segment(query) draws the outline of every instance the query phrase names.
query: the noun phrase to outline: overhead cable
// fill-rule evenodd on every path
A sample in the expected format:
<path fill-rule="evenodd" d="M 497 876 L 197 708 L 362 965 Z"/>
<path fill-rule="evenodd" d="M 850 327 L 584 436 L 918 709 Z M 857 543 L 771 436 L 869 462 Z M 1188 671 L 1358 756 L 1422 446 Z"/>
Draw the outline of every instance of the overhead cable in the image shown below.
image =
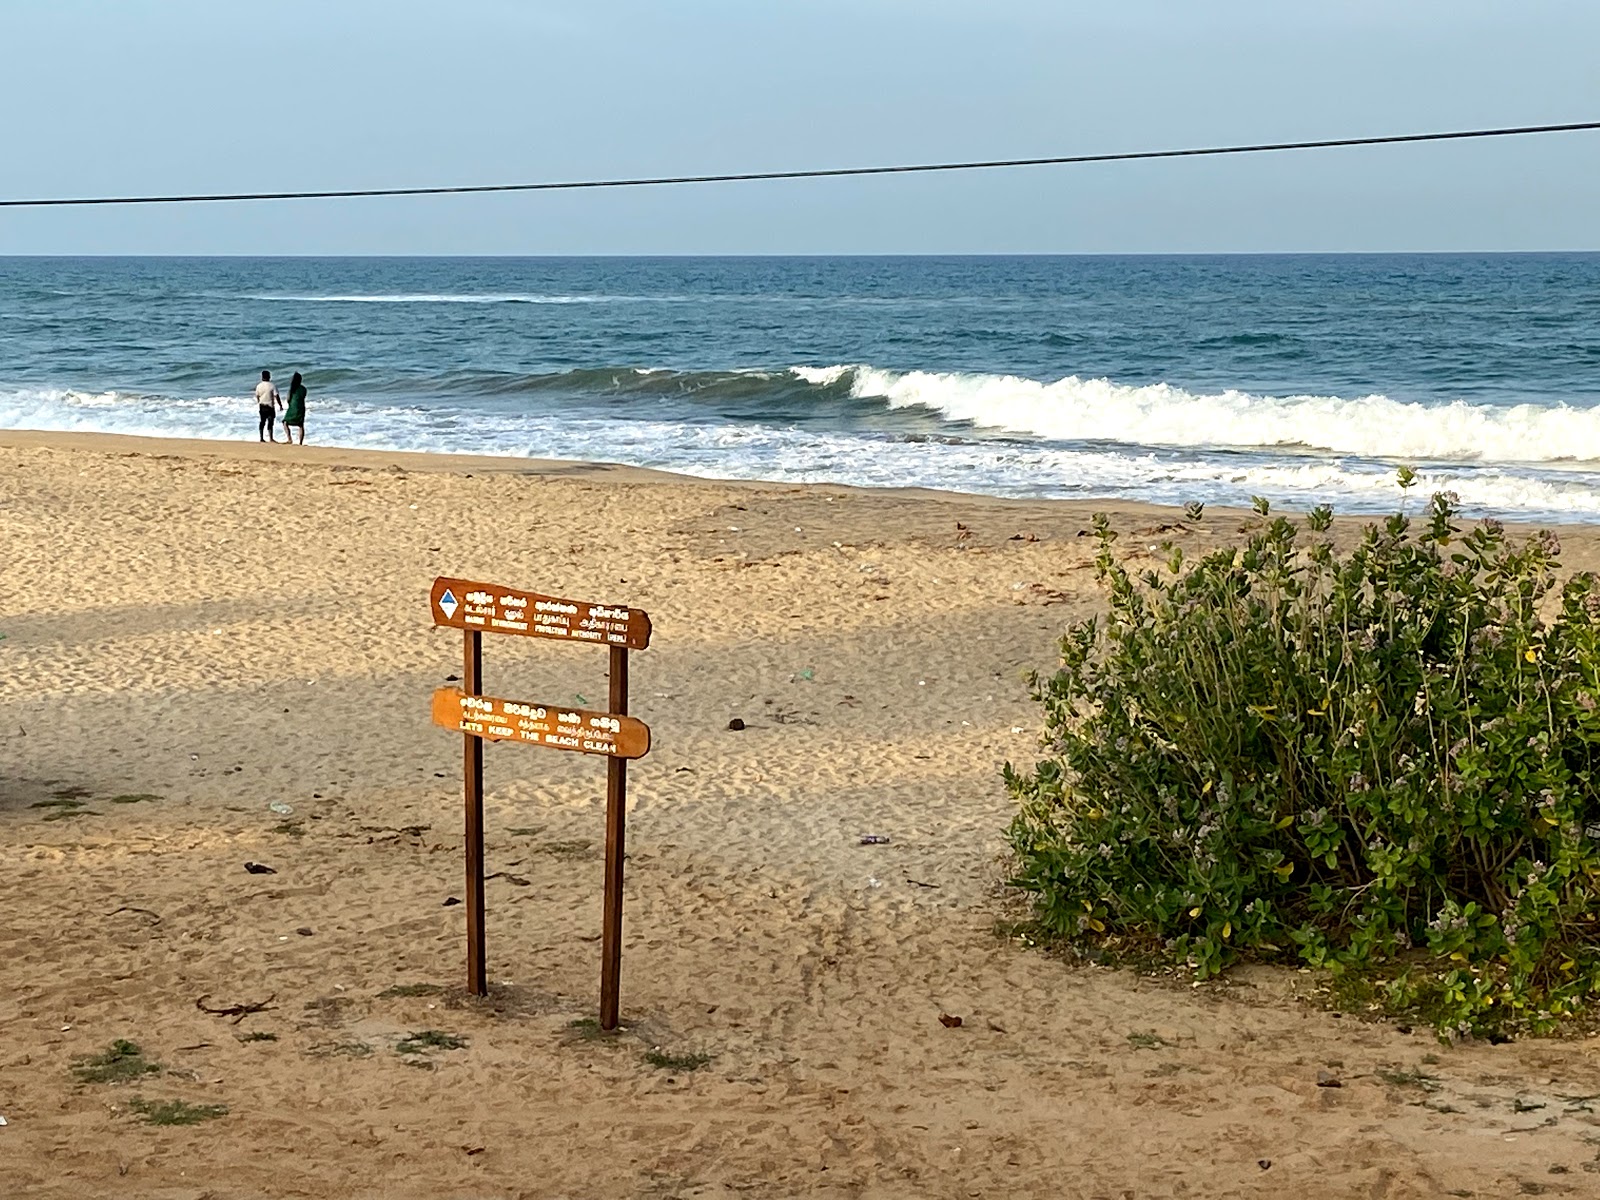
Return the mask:
<path fill-rule="evenodd" d="M 0 199 L 0 208 L 22 208 L 367 198 L 579 190 L 892 175 L 1185 158 L 1350 147 L 1467 140 L 1600 130 L 1600 120 L 1573 123 L 1180 149 L 883 166 L 854 167 L 531 183 L 295 191 L 25 199 Z"/>

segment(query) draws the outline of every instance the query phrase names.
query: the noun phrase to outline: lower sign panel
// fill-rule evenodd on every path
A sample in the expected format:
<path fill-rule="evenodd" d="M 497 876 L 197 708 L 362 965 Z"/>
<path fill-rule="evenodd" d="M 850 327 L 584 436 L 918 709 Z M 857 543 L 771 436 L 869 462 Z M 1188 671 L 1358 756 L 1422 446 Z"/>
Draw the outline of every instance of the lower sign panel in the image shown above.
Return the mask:
<path fill-rule="evenodd" d="M 432 694 L 432 722 L 448 729 L 493 741 L 505 740 L 583 753 L 628 759 L 642 758 L 650 749 L 650 728 L 637 719 L 601 712 L 466 694 L 459 689 L 443 688 Z"/>

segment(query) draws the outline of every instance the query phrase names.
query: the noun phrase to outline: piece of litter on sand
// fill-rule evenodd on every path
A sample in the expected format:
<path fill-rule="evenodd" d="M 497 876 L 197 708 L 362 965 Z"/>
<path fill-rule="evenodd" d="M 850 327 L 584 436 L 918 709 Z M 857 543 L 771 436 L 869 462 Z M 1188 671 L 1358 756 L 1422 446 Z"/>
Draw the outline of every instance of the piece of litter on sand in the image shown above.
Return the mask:
<path fill-rule="evenodd" d="M 938 1018 L 941 1024 L 948 1028 L 957 1028 L 962 1026 L 964 1022 L 962 1017 L 945 1013 L 941 1013 Z"/>
<path fill-rule="evenodd" d="M 815 669 L 811 667 L 806 667 L 796 672 L 794 676 L 795 680 L 800 680 L 809 681 L 815 679 Z"/>
<path fill-rule="evenodd" d="M 864 845 L 874 845 L 889 844 L 891 840 L 890 835 L 862 834 L 859 839 L 859 844 Z"/>
<path fill-rule="evenodd" d="M 882 885 L 882 881 L 874 877 L 869 877 L 866 884 L 871 888 L 880 888 Z"/>
<path fill-rule="evenodd" d="M 244 869 L 251 874 L 277 874 L 276 870 L 265 864 L 247 861 L 244 865 Z"/>
<path fill-rule="evenodd" d="M 281 801 L 271 801 L 268 806 L 269 810 L 280 815 L 291 815 L 294 811 L 292 806 L 285 802 Z"/>
<path fill-rule="evenodd" d="M 0 1127 L 4 1127 L 8 1124 L 7 1120 L 4 1116 L 0 1116 Z"/>

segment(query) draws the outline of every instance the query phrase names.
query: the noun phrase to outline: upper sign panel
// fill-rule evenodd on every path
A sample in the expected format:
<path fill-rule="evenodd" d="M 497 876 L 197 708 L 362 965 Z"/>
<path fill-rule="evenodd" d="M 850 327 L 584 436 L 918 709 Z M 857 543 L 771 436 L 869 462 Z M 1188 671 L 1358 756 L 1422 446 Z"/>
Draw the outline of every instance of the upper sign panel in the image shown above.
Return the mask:
<path fill-rule="evenodd" d="M 435 579 L 430 598 L 434 624 L 484 632 L 512 634 L 635 649 L 647 648 L 651 634 L 651 621 L 643 610 L 564 599 L 489 583 L 442 577 Z"/>

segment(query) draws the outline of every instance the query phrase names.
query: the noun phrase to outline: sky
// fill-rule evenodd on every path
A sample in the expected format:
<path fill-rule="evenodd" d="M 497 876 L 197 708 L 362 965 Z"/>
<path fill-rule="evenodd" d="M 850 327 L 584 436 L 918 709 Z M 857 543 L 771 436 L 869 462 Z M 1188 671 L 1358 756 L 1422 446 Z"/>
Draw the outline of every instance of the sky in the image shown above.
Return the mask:
<path fill-rule="evenodd" d="M 824 0 L 415 0 L 1 0 L 0 198 L 449 185 L 1079 154 L 1600 119 L 1600 5 L 1588 0 Z M 1286 252 L 1600 249 L 1600 131 L 1497 141 L 849 180 L 751 183 L 560 194 L 0 211 L 0 254 L 885 254 Z"/>

